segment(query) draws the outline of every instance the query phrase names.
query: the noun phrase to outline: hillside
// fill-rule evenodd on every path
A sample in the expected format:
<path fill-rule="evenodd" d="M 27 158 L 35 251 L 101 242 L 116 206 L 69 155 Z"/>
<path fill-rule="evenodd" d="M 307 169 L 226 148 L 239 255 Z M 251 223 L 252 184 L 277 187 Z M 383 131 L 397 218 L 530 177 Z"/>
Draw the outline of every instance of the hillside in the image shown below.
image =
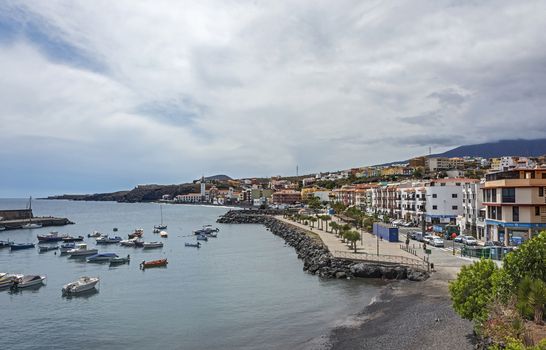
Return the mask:
<path fill-rule="evenodd" d="M 521 139 L 517 139 L 515 140 L 503 140 L 496 142 L 478 144 L 461 146 L 440 154 L 435 155 L 433 156 L 446 157 L 481 156 L 482 157 L 489 158 L 505 156 L 524 156 L 537 157 L 546 154 L 546 139 L 525 140 Z"/>

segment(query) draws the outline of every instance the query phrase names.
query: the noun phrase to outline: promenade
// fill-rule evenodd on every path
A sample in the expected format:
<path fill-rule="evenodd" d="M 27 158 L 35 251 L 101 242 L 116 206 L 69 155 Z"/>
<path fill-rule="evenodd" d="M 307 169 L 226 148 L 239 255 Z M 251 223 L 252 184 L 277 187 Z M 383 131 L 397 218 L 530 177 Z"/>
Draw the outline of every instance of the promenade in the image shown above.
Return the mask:
<path fill-rule="evenodd" d="M 375 235 L 362 231 L 361 240 L 357 242 L 357 247 L 356 252 L 346 243 L 345 243 L 333 233 L 322 230 L 317 227 L 311 228 L 311 226 L 306 225 L 287 219 L 282 216 L 276 216 L 277 219 L 288 224 L 317 235 L 327 247 L 334 258 L 369 261 L 380 263 L 384 263 L 414 265 L 423 265 L 423 256 L 416 256 L 400 249 L 400 245 L 404 242 L 390 242 L 383 240 L 378 240 Z M 405 237 L 400 237 L 400 239 L 405 239 Z"/>

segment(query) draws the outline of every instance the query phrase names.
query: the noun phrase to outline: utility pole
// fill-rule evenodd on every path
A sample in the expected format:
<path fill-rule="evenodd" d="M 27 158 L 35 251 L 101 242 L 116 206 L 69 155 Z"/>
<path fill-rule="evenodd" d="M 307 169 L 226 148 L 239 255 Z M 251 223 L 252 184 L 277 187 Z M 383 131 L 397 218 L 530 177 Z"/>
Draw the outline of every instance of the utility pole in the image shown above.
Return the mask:
<path fill-rule="evenodd" d="M 297 165 L 296 168 L 296 175 L 298 178 L 299 174 L 299 165 Z"/>

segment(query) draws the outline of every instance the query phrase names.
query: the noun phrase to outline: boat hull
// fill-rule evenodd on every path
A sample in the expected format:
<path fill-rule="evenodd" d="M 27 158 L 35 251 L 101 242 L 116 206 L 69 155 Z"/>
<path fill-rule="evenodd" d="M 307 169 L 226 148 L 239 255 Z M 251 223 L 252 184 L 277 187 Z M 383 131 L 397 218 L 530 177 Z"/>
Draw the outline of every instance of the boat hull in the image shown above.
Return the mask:
<path fill-rule="evenodd" d="M 142 269 L 152 268 L 159 267 L 166 267 L 168 263 L 167 259 L 159 259 L 161 260 L 147 261 L 149 262 L 143 261 L 140 266 L 141 268 Z"/>
<path fill-rule="evenodd" d="M 66 253 L 70 254 L 70 256 L 82 256 L 93 255 L 98 253 L 98 250 L 96 249 L 90 249 L 92 250 L 80 251 L 74 251 L 70 250 Z"/>

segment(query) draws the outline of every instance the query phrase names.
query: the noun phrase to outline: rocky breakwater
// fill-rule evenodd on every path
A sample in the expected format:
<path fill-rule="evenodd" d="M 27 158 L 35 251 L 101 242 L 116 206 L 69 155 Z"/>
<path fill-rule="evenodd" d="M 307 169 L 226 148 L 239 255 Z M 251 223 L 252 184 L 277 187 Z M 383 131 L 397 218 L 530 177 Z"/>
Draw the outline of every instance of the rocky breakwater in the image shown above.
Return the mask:
<path fill-rule="evenodd" d="M 408 279 L 414 281 L 421 281 L 428 278 L 428 273 L 404 266 L 387 264 L 360 262 L 333 257 L 319 237 L 276 219 L 271 215 L 282 215 L 283 211 L 269 210 L 231 210 L 217 220 L 218 223 L 229 224 L 262 224 L 272 233 L 284 239 L 286 243 L 294 248 L 303 262 L 303 270 L 323 278 L 352 278 L 356 277 L 367 278 L 379 278 L 392 280 L 401 279 Z"/>

